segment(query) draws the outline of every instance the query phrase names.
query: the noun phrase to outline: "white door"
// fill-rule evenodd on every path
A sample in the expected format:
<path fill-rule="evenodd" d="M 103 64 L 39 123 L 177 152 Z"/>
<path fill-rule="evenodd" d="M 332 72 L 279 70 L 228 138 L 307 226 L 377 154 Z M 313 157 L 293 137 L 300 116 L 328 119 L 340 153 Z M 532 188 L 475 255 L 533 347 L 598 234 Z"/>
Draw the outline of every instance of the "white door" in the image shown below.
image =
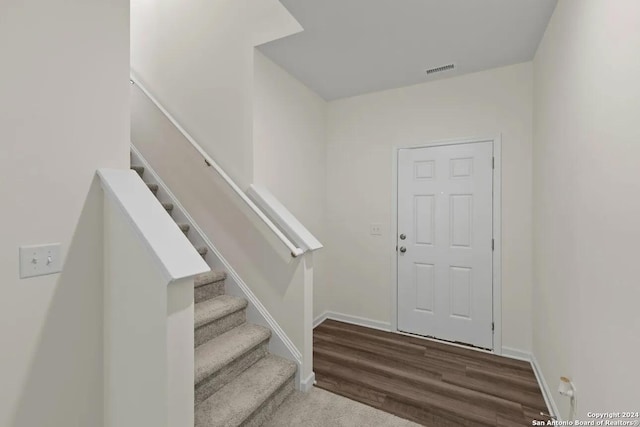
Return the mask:
<path fill-rule="evenodd" d="M 493 244 L 492 237 L 493 207 L 493 142 L 479 142 L 399 150 L 398 161 L 398 234 L 397 240 L 398 282 L 398 330 L 493 349 L 493 288 L 492 284 Z"/>

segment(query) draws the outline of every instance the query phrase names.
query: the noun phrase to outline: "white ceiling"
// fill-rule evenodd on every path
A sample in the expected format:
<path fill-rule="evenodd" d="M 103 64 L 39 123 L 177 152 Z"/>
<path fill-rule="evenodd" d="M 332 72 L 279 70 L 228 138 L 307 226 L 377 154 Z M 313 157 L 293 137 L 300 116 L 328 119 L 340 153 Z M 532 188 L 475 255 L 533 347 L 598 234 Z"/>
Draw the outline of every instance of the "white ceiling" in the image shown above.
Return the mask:
<path fill-rule="evenodd" d="M 409 85 L 471 72 L 532 60 L 557 0 L 280 0 L 304 28 L 303 32 L 261 45 L 259 50 L 327 100 Z M 427 76 L 424 70 L 455 62 L 457 69 Z"/>

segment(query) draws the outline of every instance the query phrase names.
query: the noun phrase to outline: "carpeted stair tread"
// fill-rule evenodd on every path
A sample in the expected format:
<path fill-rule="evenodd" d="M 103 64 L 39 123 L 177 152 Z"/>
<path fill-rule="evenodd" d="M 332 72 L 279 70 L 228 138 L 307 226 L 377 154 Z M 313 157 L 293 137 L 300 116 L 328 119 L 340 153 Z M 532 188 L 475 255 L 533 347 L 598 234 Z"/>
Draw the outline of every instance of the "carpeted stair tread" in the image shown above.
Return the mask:
<path fill-rule="evenodd" d="M 158 192 L 158 188 L 159 188 L 158 184 L 148 183 L 147 184 L 148 188 L 152 191 L 152 193 L 156 194 Z"/>
<path fill-rule="evenodd" d="M 196 348 L 195 353 L 195 383 L 198 384 L 227 365 L 231 363 L 270 338 L 271 334 L 270 330 L 264 327 L 253 324 L 245 323 L 207 342 Z"/>
<path fill-rule="evenodd" d="M 195 427 L 231 427 L 235 426 L 256 427 L 264 424 L 294 391 L 294 380 L 297 367 L 295 363 L 269 353 L 269 343 L 272 333 L 270 329 L 259 325 L 247 323 L 247 311 L 248 303 L 246 299 L 224 294 L 227 272 L 213 270 L 194 277 L 194 363 L 194 381 Z M 161 181 L 154 183 L 145 182 L 151 192 L 160 199 L 163 207 L 170 215 L 176 214 L 178 221 L 184 221 L 180 211 L 176 213 L 174 204 L 166 192 L 159 192 Z M 210 263 L 216 259 L 215 253 L 208 254 L 208 247 L 194 245 L 199 254 Z M 182 232 L 199 235 L 198 230 L 192 230 L 189 223 L 175 221 Z M 130 166 L 142 179 L 145 174 L 145 166 Z M 153 180 L 153 170 L 147 166 L 149 180 Z M 132 155 L 131 161 L 138 163 Z"/>
<path fill-rule="evenodd" d="M 133 164 L 130 168 L 138 173 L 139 176 L 142 177 L 144 173 L 145 169 L 143 166 L 133 166 Z"/>
<path fill-rule="evenodd" d="M 195 408 L 195 427 L 228 427 L 241 425 L 257 411 L 282 387 L 292 378 L 296 370 L 296 364 L 276 356 L 270 355 L 257 362 L 232 381 L 223 387 Z"/>
<path fill-rule="evenodd" d="M 247 300 L 229 295 L 221 295 L 221 296 L 195 304 L 194 316 L 195 322 L 195 328 L 197 328 L 210 323 L 236 312 L 246 308 L 247 306 Z"/>
<path fill-rule="evenodd" d="M 201 274 L 195 277 L 194 284 L 196 288 L 213 283 L 225 280 L 227 276 L 226 272 L 222 271 L 211 270 L 211 271 Z"/>
<path fill-rule="evenodd" d="M 208 248 L 206 246 L 202 246 L 197 248 L 196 248 L 199 254 L 203 257 L 208 253 Z"/>

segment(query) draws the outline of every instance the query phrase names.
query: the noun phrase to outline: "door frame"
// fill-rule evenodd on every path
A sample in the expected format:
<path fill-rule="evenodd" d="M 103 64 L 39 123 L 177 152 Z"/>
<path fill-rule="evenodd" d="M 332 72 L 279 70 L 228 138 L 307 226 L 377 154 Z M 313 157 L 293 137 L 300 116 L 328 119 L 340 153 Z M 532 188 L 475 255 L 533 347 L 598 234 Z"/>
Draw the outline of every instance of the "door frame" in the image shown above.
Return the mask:
<path fill-rule="evenodd" d="M 501 259 L 502 247 L 501 230 L 502 226 L 501 219 L 501 135 L 490 137 L 460 138 L 445 140 L 441 140 L 423 143 L 392 146 L 392 184 L 390 241 L 391 247 L 391 313 L 391 331 L 402 333 L 398 328 L 398 318 L 397 295 L 398 290 L 397 261 L 398 212 L 397 206 L 398 200 L 398 154 L 400 149 L 425 148 L 440 146 L 476 143 L 483 142 L 493 142 L 493 154 L 495 161 L 493 173 L 493 230 L 494 246 L 492 271 L 493 269 L 493 320 L 494 324 L 493 343 L 493 353 L 502 355 L 502 307 L 501 288 L 502 264 Z"/>

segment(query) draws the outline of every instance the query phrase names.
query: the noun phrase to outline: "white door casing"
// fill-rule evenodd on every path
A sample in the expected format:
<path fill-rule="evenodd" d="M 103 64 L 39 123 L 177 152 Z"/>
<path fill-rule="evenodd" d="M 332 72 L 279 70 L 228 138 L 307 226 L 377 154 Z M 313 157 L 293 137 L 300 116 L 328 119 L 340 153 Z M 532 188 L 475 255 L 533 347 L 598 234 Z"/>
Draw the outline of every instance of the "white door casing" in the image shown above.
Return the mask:
<path fill-rule="evenodd" d="M 398 330 L 406 332 L 469 344 L 484 348 L 493 348 L 493 242 L 493 141 L 403 149 L 398 150 L 397 229 L 397 278 Z"/>

